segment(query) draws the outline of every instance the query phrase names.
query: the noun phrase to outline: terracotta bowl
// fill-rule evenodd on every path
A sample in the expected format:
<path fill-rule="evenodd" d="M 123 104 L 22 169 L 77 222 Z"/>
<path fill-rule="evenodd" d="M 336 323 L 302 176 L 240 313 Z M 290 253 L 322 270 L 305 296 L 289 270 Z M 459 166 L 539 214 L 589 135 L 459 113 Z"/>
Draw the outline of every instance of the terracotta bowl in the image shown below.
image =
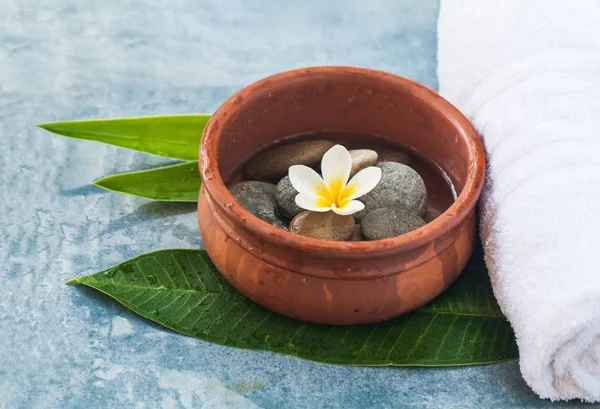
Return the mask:
<path fill-rule="evenodd" d="M 380 322 L 410 311 L 430 301 L 446 289 L 460 274 L 471 254 L 475 235 L 475 206 L 481 191 L 484 177 L 484 154 L 480 140 L 468 120 L 451 104 L 429 89 L 401 77 L 378 71 L 347 67 L 314 67 L 281 73 L 251 84 L 226 100 L 212 117 L 204 131 L 199 154 L 201 176 L 203 181 L 198 204 L 198 219 L 200 231 L 206 250 L 222 275 L 236 288 L 255 302 L 285 316 L 317 323 L 343 325 Z M 378 135 L 373 143 L 399 144 L 409 151 L 417 152 L 440 167 L 453 184 L 459 197 L 444 214 L 422 228 L 404 235 L 384 240 L 361 242 L 334 242 L 300 236 L 279 229 L 253 216 L 235 201 L 226 186 L 248 157 L 286 136 L 321 130 L 342 130 Z"/>

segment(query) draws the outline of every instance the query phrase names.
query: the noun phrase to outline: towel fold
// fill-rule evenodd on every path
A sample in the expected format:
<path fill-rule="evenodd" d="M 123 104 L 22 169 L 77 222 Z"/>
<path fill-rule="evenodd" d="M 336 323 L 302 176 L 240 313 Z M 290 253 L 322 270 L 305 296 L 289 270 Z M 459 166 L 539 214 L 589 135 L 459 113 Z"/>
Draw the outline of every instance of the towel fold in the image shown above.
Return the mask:
<path fill-rule="evenodd" d="M 442 0 L 438 28 L 438 73 L 441 93 L 467 115 L 483 138 L 488 160 L 488 173 L 481 201 L 481 234 L 494 291 L 500 305 L 514 328 L 520 352 L 520 368 L 526 382 L 540 397 L 555 400 L 581 399 L 592 402 L 600 401 L 600 34 L 599 26 L 600 2 L 593 0 L 559 1 L 523 0 Z"/>

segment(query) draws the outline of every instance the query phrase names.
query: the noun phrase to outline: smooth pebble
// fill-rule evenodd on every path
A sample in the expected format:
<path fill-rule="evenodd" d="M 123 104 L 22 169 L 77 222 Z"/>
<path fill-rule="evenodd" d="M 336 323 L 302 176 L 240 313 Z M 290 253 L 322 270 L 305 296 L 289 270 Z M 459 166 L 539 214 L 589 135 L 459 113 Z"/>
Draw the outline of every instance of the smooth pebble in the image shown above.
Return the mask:
<path fill-rule="evenodd" d="M 350 177 L 354 176 L 359 171 L 367 167 L 374 165 L 378 160 L 378 154 L 374 150 L 366 149 L 357 149 L 355 150 L 350 150 L 349 152 L 352 159 L 352 166 L 351 170 Z"/>
<path fill-rule="evenodd" d="M 364 241 L 366 240 L 364 235 L 362 231 L 362 228 L 360 224 L 356 224 L 353 231 L 349 241 Z"/>
<path fill-rule="evenodd" d="M 427 210 L 425 217 L 425 221 L 428 223 L 434 220 L 441 215 L 441 212 L 431 207 L 428 207 Z"/>
<path fill-rule="evenodd" d="M 409 155 L 401 151 L 390 149 L 383 149 L 378 151 L 378 157 L 380 162 L 394 162 L 401 163 L 406 165 L 410 165 L 411 159 Z"/>
<path fill-rule="evenodd" d="M 332 142 L 324 140 L 315 140 L 313 141 L 305 141 L 282 145 L 269 149 L 253 158 L 245 167 L 244 172 L 247 179 L 265 181 L 277 181 L 287 175 L 290 166 L 295 165 L 305 165 L 311 167 L 315 167 L 319 165 L 324 154 L 334 145 Z"/>
<path fill-rule="evenodd" d="M 337 214 L 332 211 L 324 212 L 315 212 L 307 211 L 297 215 L 292 221 L 289 228 L 291 232 L 301 235 L 318 239 L 340 241 L 345 241 L 349 240 L 353 233 L 355 228 L 355 221 L 353 216 L 349 215 L 342 216 Z"/>
<path fill-rule="evenodd" d="M 275 193 L 276 187 L 274 184 L 257 181 L 245 181 L 237 184 L 230 188 L 230 192 L 236 200 L 242 206 L 252 214 L 269 223 L 281 229 L 287 230 L 287 227 L 279 219 L 276 214 Z"/>
<path fill-rule="evenodd" d="M 295 201 L 295 198 L 298 194 L 290 182 L 289 176 L 285 176 L 277 185 L 275 196 L 278 212 L 284 217 L 291 219 L 304 210 L 298 206 Z"/>
<path fill-rule="evenodd" d="M 364 217 L 361 223 L 362 230 L 365 236 L 369 240 L 379 240 L 393 237 L 408 233 L 425 225 L 425 221 L 417 215 L 401 207 L 386 207 L 371 212 Z"/>
<path fill-rule="evenodd" d="M 424 217 L 427 209 L 427 192 L 424 181 L 418 173 L 407 165 L 394 162 L 378 162 L 375 166 L 382 168 L 382 177 L 379 183 L 372 191 L 358 199 L 364 203 L 365 209 L 355 214 L 355 218 L 360 221 L 364 217 L 371 212 L 380 208 L 392 206 L 399 206 L 418 215 L 420 217 Z"/>

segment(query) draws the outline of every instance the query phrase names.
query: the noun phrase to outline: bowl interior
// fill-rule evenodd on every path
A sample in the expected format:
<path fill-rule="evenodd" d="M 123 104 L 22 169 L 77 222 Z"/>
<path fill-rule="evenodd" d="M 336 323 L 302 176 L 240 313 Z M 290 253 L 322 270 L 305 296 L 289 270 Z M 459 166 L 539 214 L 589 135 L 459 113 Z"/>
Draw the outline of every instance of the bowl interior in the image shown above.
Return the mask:
<path fill-rule="evenodd" d="M 468 179 L 473 158 L 469 138 L 456 124 L 456 110 L 446 101 L 431 91 L 417 84 L 399 77 L 374 71 L 372 76 L 365 70 L 321 69 L 315 70 L 308 69 L 300 72 L 288 81 L 278 81 L 275 75 L 243 89 L 220 108 L 220 118 L 225 118 L 217 145 L 217 161 L 221 178 L 227 184 L 236 170 L 251 156 L 275 143 L 283 143 L 285 137 L 317 131 L 329 130 L 359 132 L 373 135 L 377 140 L 372 142 L 396 146 L 414 152 L 439 166 L 451 182 L 458 195 L 462 192 Z"/>

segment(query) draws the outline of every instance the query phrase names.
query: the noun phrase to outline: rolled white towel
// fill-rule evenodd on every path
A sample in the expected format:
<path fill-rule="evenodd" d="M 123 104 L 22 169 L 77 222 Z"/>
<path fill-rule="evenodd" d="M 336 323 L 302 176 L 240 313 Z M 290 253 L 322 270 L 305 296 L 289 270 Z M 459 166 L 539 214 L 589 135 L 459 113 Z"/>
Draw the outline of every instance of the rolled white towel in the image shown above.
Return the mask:
<path fill-rule="evenodd" d="M 500 305 L 514 328 L 520 352 L 520 366 L 524 379 L 540 397 L 556 400 L 579 399 L 593 402 L 600 401 L 600 32 L 599 28 L 600 2 L 593 0 L 557 1 L 535 0 L 442 0 L 438 29 L 439 44 L 438 59 L 440 92 L 468 116 L 483 138 L 488 158 L 488 172 L 481 204 L 481 234 L 494 291 Z"/>

